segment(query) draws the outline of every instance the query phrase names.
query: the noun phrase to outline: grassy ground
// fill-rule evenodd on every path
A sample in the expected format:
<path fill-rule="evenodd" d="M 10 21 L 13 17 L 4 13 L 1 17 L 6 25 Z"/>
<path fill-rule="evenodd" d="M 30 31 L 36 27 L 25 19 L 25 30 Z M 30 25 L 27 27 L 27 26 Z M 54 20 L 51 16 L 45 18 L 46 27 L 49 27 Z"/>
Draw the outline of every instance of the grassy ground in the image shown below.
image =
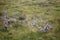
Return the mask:
<path fill-rule="evenodd" d="M 10 27 L 8 28 L 8 31 L 6 32 L 3 31 L 4 28 L 2 29 L 2 27 L 0 28 L 1 31 L 0 31 L 0 40 L 60 40 L 60 36 L 59 35 L 60 35 L 60 32 L 59 31 L 60 31 L 60 0 L 56 0 L 56 2 L 54 2 L 55 0 L 51 0 L 52 3 L 48 3 L 46 4 L 47 6 L 42 6 L 39 4 L 42 2 L 45 4 L 45 2 L 47 2 L 47 0 L 1 0 L 0 5 L 1 5 L 0 11 L 2 12 L 2 11 L 7 11 L 9 17 L 11 17 L 12 15 L 19 13 L 23 15 L 27 15 L 30 18 L 34 17 L 35 16 L 44 18 L 44 20 L 52 21 L 53 22 L 53 27 L 55 28 L 52 31 L 49 31 L 49 32 L 41 32 L 37 28 L 34 27 L 33 28 L 26 27 L 24 26 L 24 27 L 22 27 L 20 26 L 16 28 L 16 27 L 11 27 L 11 24 Z M 50 9 L 50 11 L 48 12 L 48 15 L 46 14 L 47 9 Z M 41 24 L 40 22 L 39 24 Z M 3 3 L 1 4 L 1 3 Z M 4 4 L 2 5 L 2 4 Z M 6 4 L 5 4 L 6 3 Z M 39 21 L 38 21 L 39 22 Z"/>

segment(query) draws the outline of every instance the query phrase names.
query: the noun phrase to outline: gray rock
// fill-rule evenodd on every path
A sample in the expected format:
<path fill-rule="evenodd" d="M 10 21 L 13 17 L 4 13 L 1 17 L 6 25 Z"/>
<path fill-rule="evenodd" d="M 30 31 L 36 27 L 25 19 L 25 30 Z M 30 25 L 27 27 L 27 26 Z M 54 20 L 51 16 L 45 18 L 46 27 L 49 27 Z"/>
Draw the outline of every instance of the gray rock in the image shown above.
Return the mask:
<path fill-rule="evenodd" d="M 51 25 L 47 24 L 44 26 L 45 31 L 53 30 L 52 29 L 53 27 Z"/>
<path fill-rule="evenodd" d="M 37 27 L 40 31 L 45 32 L 49 31 L 53 29 L 53 27 L 47 23 L 44 27 L 40 26 L 37 26 Z"/>

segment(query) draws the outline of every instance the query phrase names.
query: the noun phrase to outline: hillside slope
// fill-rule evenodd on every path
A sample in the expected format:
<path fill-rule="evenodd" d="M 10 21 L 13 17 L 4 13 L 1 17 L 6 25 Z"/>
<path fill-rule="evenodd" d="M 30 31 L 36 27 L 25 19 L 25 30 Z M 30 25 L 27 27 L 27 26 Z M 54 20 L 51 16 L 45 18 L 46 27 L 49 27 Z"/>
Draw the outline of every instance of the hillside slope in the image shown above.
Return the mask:
<path fill-rule="evenodd" d="M 3 23 L 3 22 L 5 18 L 0 19 L 0 40 L 60 40 L 60 35 L 59 37 L 60 33 L 59 30 L 60 32 L 60 0 L 1 0 L 0 3 L 0 18 L 1 16 L 1 15 L 6 13 L 6 14 L 9 18 L 9 19 L 13 20 L 14 23 L 11 23 L 7 26 L 9 26 L 7 30 L 4 28 Z M 43 29 L 47 23 L 53 27 L 53 28 L 45 32 L 46 31 L 41 31 L 40 27 L 40 25 Z M 36 23 L 35 22 L 36 20 L 37 24 L 35 25 L 31 25 Z M 27 20 L 27 21 L 23 19 L 26 18 Z M 20 20 L 21 22 L 19 25 Z M 16 21 L 17 22 L 14 21 L 15 19 Z M 36 26 L 37 25 L 39 26 Z"/>

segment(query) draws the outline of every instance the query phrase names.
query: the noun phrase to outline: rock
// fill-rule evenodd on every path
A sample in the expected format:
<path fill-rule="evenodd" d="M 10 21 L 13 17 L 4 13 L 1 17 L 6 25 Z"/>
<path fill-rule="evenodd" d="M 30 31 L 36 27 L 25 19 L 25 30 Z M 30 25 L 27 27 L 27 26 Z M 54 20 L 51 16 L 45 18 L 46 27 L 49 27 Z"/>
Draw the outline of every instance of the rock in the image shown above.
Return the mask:
<path fill-rule="evenodd" d="M 46 30 L 42 27 L 38 28 L 41 30 L 39 31 L 46 32 Z"/>
<path fill-rule="evenodd" d="M 45 32 L 49 31 L 53 29 L 53 27 L 47 23 L 44 27 L 40 26 L 37 26 L 37 27 L 40 31 Z"/>
<path fill-rule="evenodd" d="M 5 18 L 4 22 L 5 20 L 5 24 L 9 24 L 10 23 L 10 19 L 9 18 Z"/>
<path fill-rule="evenodd" d="M 53 27 L 51 25 L 47 24 L 44 26 L 45 31 L 49 31 L 52 30 Z"/>

